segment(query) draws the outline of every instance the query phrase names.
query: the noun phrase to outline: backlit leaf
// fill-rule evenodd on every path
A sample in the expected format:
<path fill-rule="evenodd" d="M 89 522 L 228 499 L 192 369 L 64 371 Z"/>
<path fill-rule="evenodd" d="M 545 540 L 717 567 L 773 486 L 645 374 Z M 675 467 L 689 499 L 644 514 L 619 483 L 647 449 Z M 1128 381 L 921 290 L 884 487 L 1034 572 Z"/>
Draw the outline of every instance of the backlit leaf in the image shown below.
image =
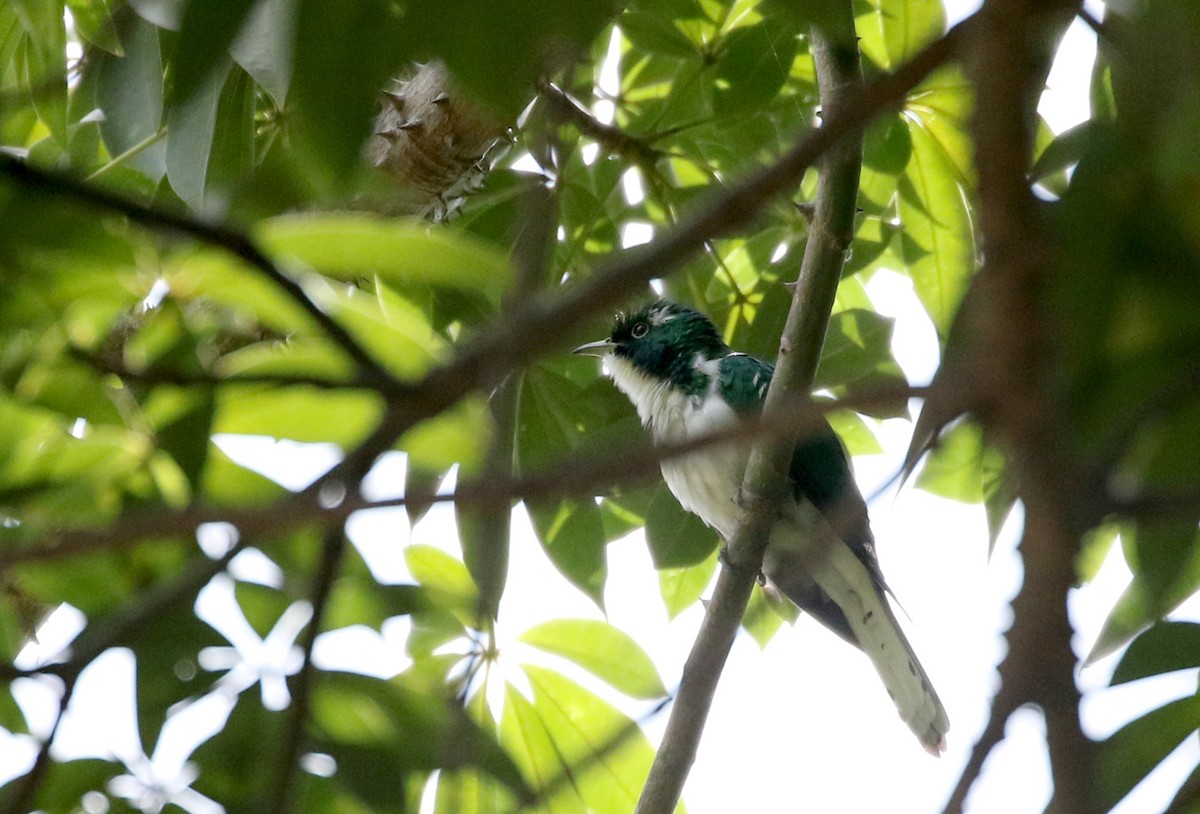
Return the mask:
<path fill-rule="evenodd" d="M 519 637 L 520 641 L 567 659 L 594 674 L 622 692 L 636 698 L 655 698 L 665 695 L 666 691 L 653 663 L 645 651 L 626 633 L 602 621 L 557 619 L 546 622 L 526 631 Z"/>

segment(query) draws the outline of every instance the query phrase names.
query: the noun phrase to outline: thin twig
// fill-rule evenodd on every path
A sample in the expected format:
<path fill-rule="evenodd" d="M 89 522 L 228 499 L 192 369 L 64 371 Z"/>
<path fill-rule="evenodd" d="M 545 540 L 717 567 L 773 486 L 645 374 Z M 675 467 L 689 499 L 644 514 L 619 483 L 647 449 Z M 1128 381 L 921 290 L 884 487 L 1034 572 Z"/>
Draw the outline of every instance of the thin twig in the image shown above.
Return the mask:
<path fill-rule="evenodd" d="M 191 217 L 148 206 L 107 190 L 92 186 L 67 173 L 37 167 L 12 155 L 0 153 L 0 173 L 27 189 L 68 198 L 83 206 L 119 214 L 142 226 L 159 231 L 183 234 L 222 249 L 244 261 L 265 277 L 302 308 L 343 352 L 361 368 L 384 381 L 391 380 L 391 374 L 383 367 L 334 319 L 306 294 L 301 285 L 287 275 L 247 236 L 228 226 L 207 223 Z"/>
<path fill-rule="evenodd" d="M 577 128 L 581 134 L 595 141 L 608 152 L 627 158 L 640 166 L 653 166 L 663 153 L 640 139 L 627 133 L 616 126 L 604 123 L 597 119 L 572 97 L 553 84 L 547 84 L 540 94 L 551 114 L 556 120 L 570 124 Z"/>
<path fill-rule="evenodd" d="M 339 526 L 327 530 L 323 544 L 322 553 L 314 579 L 311 599 L 312 615 L 300 644 L 304 660 L 299 672 L 292 681 L 292 698 L 280 740 L 277 765 L 269 795 L 270 804 L 266 810 L 280 814 L 286 814 L 296 807 L 297 776 L 300 768 L 300 761 L 305 745 L 312 690 L 316 675 L 312 657 L 316 639 L 321 633 L 329 601 L 346 546 L 345 530 Z"/>
<path fill-rule="evenodd" d="M 743 443 L 757 438 L 795 436 L 818 427 L 825 414 L 839 409 L 870 409 L 908 397 L 920 397 L 925 389 L 899 385 L 826 402 L 791 401 L 778 410 L 678 443 L 650 446 L 644 443 L 582 457 L 575 454 L 538 472 L 514 477 L 463 481 L 451 495 L 413 495 L 412 502 L 454 502 L 462 505 L 493 506 L 517 500 L 595 494 L 614 483 L 633 483 L 656 475 L 661 462 L 723 443 Z M 199 526 L 210 523 L 230 523 L 246 537 L 283 533 L 302 526 L 339 524 L 355 511 L 408 505 L 409 498 L 369 501 L 352 491 L 339 505 L 331 507 L 317 497 L 302 493 L 263 507 L 231 508 L 196 505 L 183 510 L 130 516 L 103 530 L 72 530 L 60 532 L 41 546 L 0 551 L 0 570 L 25 562 L 37 562 L 132 546 L 151 538 L 190 539 Z"/>

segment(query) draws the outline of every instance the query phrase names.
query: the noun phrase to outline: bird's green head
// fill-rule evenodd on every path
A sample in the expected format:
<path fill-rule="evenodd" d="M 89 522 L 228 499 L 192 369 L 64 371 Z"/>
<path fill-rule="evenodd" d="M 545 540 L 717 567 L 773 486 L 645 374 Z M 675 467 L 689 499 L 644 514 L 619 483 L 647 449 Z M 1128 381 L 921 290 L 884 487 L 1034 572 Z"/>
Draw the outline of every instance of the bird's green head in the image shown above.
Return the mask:
<path fill-rule="evenodd" d="M 699 311 L 668 300 L 657 300 L 630 312 L 617 313 L 608 339 L 580 346 L 573 352 L 606 357 L 610 355 L 620 362 L 627 363 L 643 375 L 655 380 L 671 382 L 684 389 L 689 389 L 698 373 L 696 362 L 724 356 L 730 352 L 712 321 Z"/>

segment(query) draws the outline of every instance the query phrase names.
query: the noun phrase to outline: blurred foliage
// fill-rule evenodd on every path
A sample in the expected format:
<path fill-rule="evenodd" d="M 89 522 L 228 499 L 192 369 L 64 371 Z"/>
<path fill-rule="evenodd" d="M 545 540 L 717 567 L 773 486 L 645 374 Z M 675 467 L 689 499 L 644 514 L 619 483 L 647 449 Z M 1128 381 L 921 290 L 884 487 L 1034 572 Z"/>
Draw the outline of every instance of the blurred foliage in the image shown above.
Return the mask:
<path fill-rule="evenodd" d="M 29 805 L 49 812 L 76 811 L 88 791 L 148 811 L 205 795 L 235 812 L 270 805 L 266 775 L 291 713 L 268 702 L 267 665 L 237 685 L 212 654 L 262 644 L 291 659 L 318 579 L 320 536 L 303 525 L 245 540 L 281 577 L 238 581 L 232 594 L 240 635 L 197 615 L 189 572 L 213 564 L 189 533 L 58 560 L 38 557 L 54 535 L 197 506 L 231 510 L 282 505 L 288 490 L 236 463 L 213 437 L 242 433 L 354 449 L 374 433 L 404 393 L 502 315 L 517 280 L 528 190 L 550 186 L 557 202 L 548 261 L 534 288 L 567 286 L 642 233 L 653 239 L 726 181 L 775 158 L 816 121 L 818 101 L 807 33 L 830 6 L 766 0 L 662 0 L 464 3 L 426 0 L 15 0 L 0 6 L 0 151 L 158 212 L 246 232 L 296 289 L 290 290 L 220 240 L 204 240 L 0 175 L 0 553 L 30 557 L 0 574 L 0 645 L 10 665 L 45 614 L 65 601 L 89 620 L 65 664 L 17 667 L 74 677 L 110 647 L 133 653 L 141 742 L 157 744 L 176 715 L 221 696 L 230 700 L 223 726 L 191 753 L 197 775 L 151 779 L 134 759 L 53 761 Z M 1196 625 L 1160 620 L 1200 587 L 1200 194 L 1200 89 L 1162 76 L 1200 76 L 1200 12 L 1195 4 L 1150 0 L 1134 19 L 1109 16 L 1094 71 L 1092 120 L 1057 137 L 1042 122 L 1031 163 L 1057 254 L 1046 307 L 1058 338 L 1047 385 L 1070 417 L 1061 438 L 1093 478 L 1101 508 L 1079 562 L 1082 579 L 1118 537 L 1135 577 L 1108 619 L 1095 656 L 1127 648 L 1114 683 L 1198 666 Z M 317 668 L 307 700 L 307 755 L 292 804 L 308 811 L 413 811 L 432 782 L 436 812 L 631 811 L 654 751 L 626 709 L 667 695 L 656 667 L 630 634 L 598 621 L 552 619 L 521 634 L 511 653 L 497 651 L 472 573 L 452 546 L 406 546 L 407 583 L 386 585 L 353 549 L 344 556 L 321 624 L 338 632 L 408 620 L 404 669 L 385 680 Z M 906 384 L 892 352 L 892 320 L 879 313 L 864 286 L 880 268 L 906 276 L 942 340 L 977 267 L 970 85 L 956 65 L 941 69 L 867 129 L 857 226 L 817 377 L 822 395 L 841 397 Z M 513 374 L 512 421 L 497 421 L 479 392 L 414 427 L 394 445 L 406 455 L 411 521 L 419 521 L 438 483 L 483 472 L 528 475 L 642 438 L 630 405 L 583 360 L 556 352 Z M 514 126 L 479 191 L 446 224 L 382 217 L 366 207 L 381 182 L 361 158 L 381 89 L 416 60 L 442 59 L 466 93 Z M 717 568 L 716 536 L 647 479 L 612 486 L 601 498 L 541 497 L 526 504 L 544 553 L 568 582 L 602 605 L 608 543 L 643 526 L 671 617 L 699 602 Z M 749 229 L 712 238 L 707 251 L 661 282 L 664 292 L 705 309 L 739 350 L 773 357 L 808 233 L 811 172 L 794 195 L 763 210 Z M 971 422 L 955 425 L 923 467 L 918 486 L 955 500 L 985 503 L 993 542 L 1017 497 L 1002 456 Z M 1200 703 L 1185 697 L 1130 723 L 1102 745 L 1105 805 L 1114 804 L 1200 723 Z M 866 76 L 892 71 L 945 31 L 943 9 L 929 0 L 854 0 Z M 852 455 L 878 452 L 873 425 L 909 413 L 902 397 L 869 413 L 831 416 Z M 793 614 L 757 591 L 744 624 L 764 644 Z M 313 305 L 343 327 L 376 367 L 364 370 L 313 316 Z M 0 686 L 0 726 L 28 733 L 25 710 Z M 548 83 L 580 104 L 574 121 L 546 101 Z M 473 548 L 508 545 L 481 526 L 462 529 Z M 620 143 L 597 136 L 595 114 L 626 135 Z M 20 777 L 0 789 L 0 810 L 22 786 Z M 608 317 L 598 313 L 586 328 L 599 337 Z"/>

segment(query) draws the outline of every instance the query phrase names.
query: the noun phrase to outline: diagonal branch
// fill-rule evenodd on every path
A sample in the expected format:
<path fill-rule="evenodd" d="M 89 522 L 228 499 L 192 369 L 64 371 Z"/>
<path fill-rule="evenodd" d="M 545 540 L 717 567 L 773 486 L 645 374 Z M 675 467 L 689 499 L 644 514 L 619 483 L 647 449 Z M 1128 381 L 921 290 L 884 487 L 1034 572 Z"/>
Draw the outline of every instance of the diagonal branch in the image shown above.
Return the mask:
<path fill-rule="evenodd" d="M 974 25 L 973 18 L 967 18 L 898 69 L 847 91 L 839 105 L 826 106 L 822 126 L 808 133 L 774 163 L 762 167 L 708 197 L 703 205 L 650 243 L 623 252 L 598 267 L 590 278 L 576 285 L 535 297 L 461 346 L 450 362 L 430 372 L 414 389 L 411 398 L 388 411 L 371 437 L 325 477 L 332 480 L 353 481 L 414 424 L 451 406 L 469 392 L 494 388 L 509 371 L 519 368 L 546 351 L 566 343 L 582 322 L 614 307 L 653 279 L 663 277 L 678 269 L 713 238 L 749 224 L 764 205 L 795 188 L 807 170 L 840 141 L 861 132 L 872 119 L 889 108 L 902 104 L 908 93 L 936 69 L 952 60 Z"/>
<path fill-rule="evenodd" d="M 697 750 L 721 673 L 744 614 L 782 498 L 795 438 L 785 437 L 754 445 L 742 487 L 745 511 L 729 544 L 727 565 L 722 568 L 699 633 L 685 665 L 678 695 L 637 808 L 638 814 L 667 814 L 675 809 Z M 835 142 L 822 158 L 813 224 L 782 339 L 763 413 L 772 413 L 798 393 L 810 393 L 848 247 L 853 236 L 855 205 L 861 167 L 862 137 Z M 838 116 L 849 91 L 862 80 L 852 12 L 848 1 L 838 8 L 837 31 L 813 29 L 811 41 L 823 109 L 830 120 Z"/>

